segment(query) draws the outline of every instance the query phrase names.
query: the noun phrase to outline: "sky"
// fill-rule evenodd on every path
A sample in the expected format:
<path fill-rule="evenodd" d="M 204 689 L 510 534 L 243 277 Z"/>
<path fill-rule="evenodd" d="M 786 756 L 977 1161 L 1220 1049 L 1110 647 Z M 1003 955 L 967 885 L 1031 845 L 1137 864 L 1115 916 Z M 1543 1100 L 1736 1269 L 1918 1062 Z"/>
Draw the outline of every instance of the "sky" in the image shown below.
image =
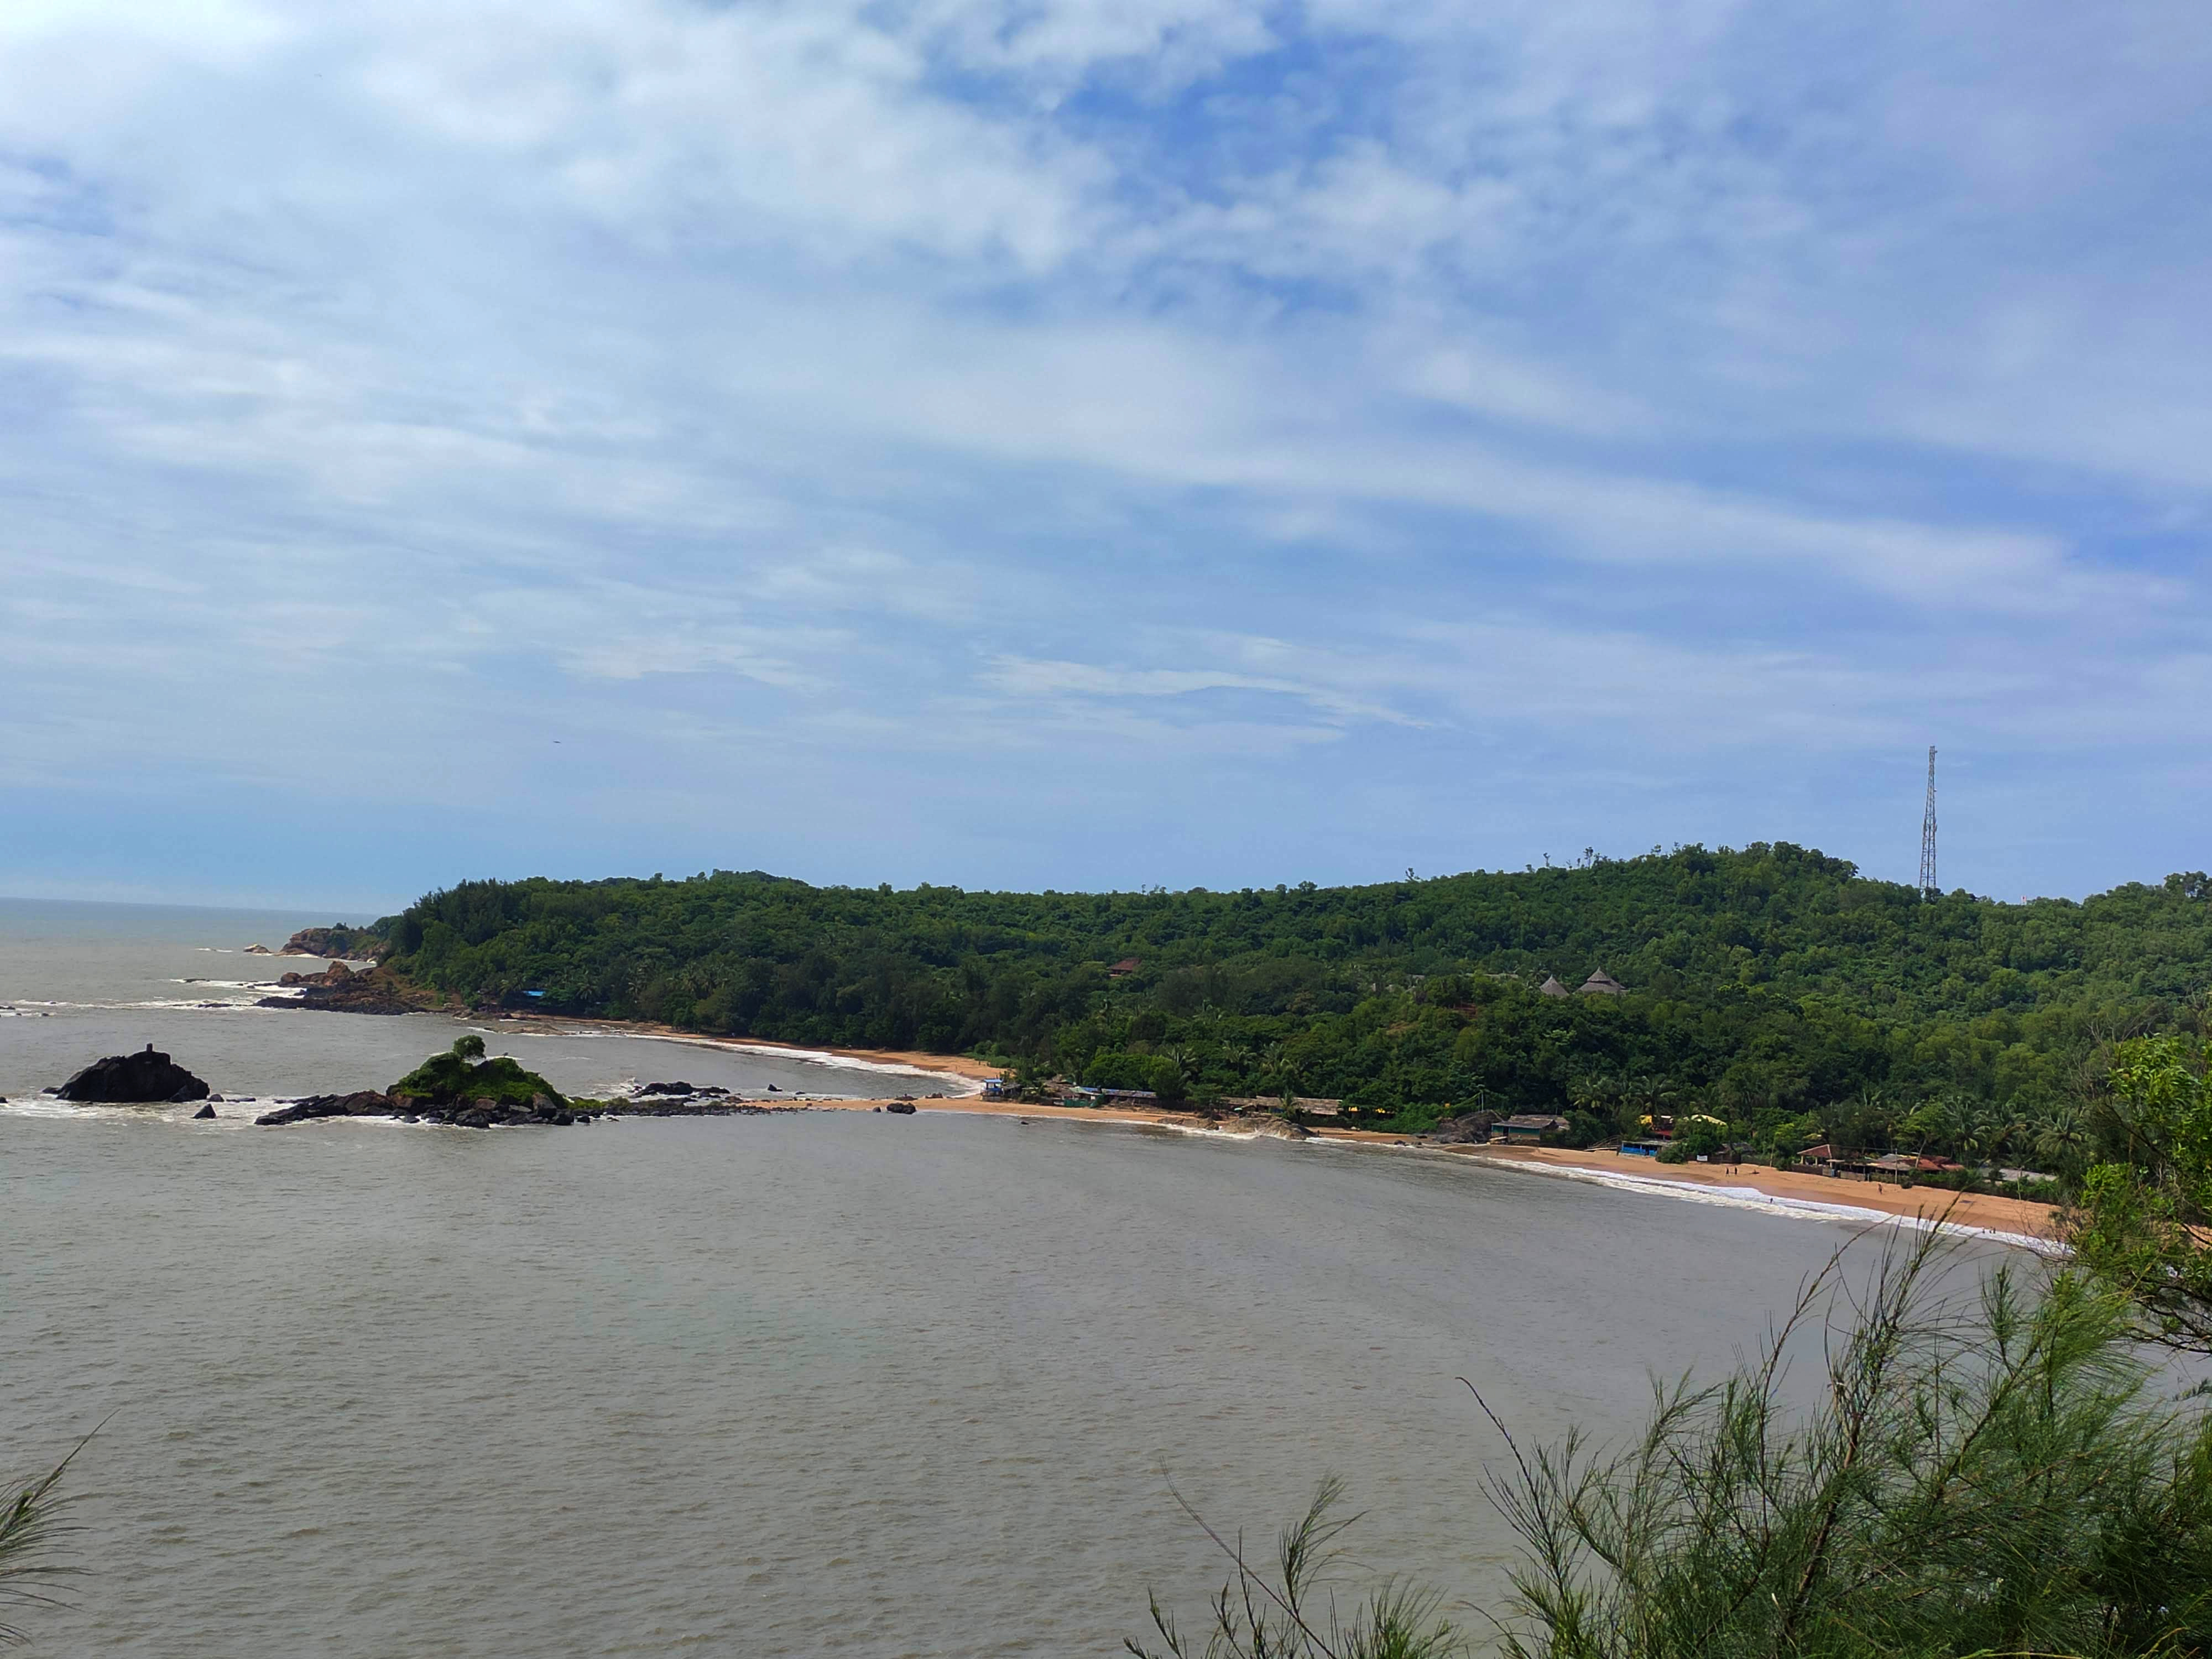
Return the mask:
<path fill-rule="evenodd" d="M 2200 3 L 1796 0 L 809 2 L 8 0 L 0 40 L 0 893 L 389 908 L 458 878 L 762 868 L 826 883 L 1085 889 L 1379 880 L 1671 847 L 1787 839 L 1914 880 L 1928 746 L 1941 750 L 1942 883 L 2013 901 L 2210 866 L 2212 200 L 2212 40 Z"/>

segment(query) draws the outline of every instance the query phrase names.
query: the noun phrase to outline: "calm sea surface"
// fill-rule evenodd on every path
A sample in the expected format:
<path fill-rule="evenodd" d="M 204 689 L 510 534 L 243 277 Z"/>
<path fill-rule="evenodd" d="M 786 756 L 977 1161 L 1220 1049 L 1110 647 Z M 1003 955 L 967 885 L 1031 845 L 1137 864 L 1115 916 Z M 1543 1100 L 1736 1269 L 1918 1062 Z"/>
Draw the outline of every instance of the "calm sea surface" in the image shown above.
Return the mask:
<path fill-rule="evenodd" d="M 1365 1511 L 1353 1553 L 1479 1599 L 1495 1593 L 1510 1545 L 1477 1486 L 1500 1447 L 1458 1381 L 1467 1376 L 1528 1436 L 1640 1422 L 1650 1372 L 1729 1364 L 1846 1234 L 1838 1226 L 1631 1194 L 1432 1158 L 1002 1118 L 820 1113 L 483 1133 L 349 1121 L 257 1131 L 236 1118 L 194 1125 L 166 1109 L 100 1111 L 0 1107 L 0 1474 L 28 1473 L 104 1421 L 79 1462 L 76 1609 L 37 1615 L 35 1652 L 250 1659 L 548 1655 L 1109 1655 L 1140 1626 L 1148 1583 L 1195 1613 L 1219 1567 L 1168 1494 L 1170 1479 L 1216 1522 L 1267 1538 L 1325 1471 L 1343 1474 Z M 183 977 L 247 981 L 286 964 L 214 954 L 328 918 L 164 913 L 75 921 L 0 911 L 0 1091 L 20 1097 L 100 1054 L 154 1040 L 227 1093 L 368 1086 L 451 1038 L 452 1022 L 135 1005 L 198 998 L 137 994 Z M 567 1085 L 653 1074 L 832 1091 L 824 1067 L 580 1036 L 510 1045 Z"/>

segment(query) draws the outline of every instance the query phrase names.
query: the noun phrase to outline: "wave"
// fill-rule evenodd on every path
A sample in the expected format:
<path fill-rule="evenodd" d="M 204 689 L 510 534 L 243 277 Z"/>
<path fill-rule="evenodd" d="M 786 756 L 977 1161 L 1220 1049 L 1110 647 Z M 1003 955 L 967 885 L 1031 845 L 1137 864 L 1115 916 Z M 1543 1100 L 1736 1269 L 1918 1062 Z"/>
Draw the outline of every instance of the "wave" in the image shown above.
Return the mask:
<path fill-rule="evenodd" d="M 1569 1166 L 1486 1160 L 1486 1167 L 1575 1180 L 1680 1200 L 1759 1212 L 1805 1220 L 1889 1225 L 1913 1231 L 1935 1231 L 1948 1237 L 1978 1238 L 2048 1255 L 2066 1255 L 2064 1248 L 2051 1238 L 1844 1204 L 1777 1194 L 1747 1187 L 1717 1187 L 1618 1172 Z"/>
<path fill-rule="evenodd" d="M 257 994 L 253 996 L 222 999 L 203 998 L 179 998 L 127 1000 L 20 1000 L 6 1011 L 22 1015 L 28 1010 L 78 1012 L 198 1011 L 258 1011 L 258 998 L 269 996 L 295 1000 L 301 994 L 292 988 L 249 986 L 229 987 L 209 981 L 218 988 L 235 988 Z"/>

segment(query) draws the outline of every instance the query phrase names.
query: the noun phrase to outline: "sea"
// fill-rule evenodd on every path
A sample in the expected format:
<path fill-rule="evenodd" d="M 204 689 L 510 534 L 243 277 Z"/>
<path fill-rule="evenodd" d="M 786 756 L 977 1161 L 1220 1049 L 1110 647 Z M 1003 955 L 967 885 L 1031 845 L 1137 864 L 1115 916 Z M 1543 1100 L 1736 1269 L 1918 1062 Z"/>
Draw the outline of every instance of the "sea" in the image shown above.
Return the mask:
<path fill-rule="evenodd" d="M 1852 1231 L 1839 1222 L 1601 1188 L 1435 1154 L 1004 1116 L 816 1110 L 487 1132 L 360 1119 L 257 1129 L 251 1116 L 286 1096 L 385 1085 L 467 1024 L 256 1007 L 279 971 L 322 963 L 246 954 L 333 916 L 2 901 L 0 913 L 0 1480 L 29 1476 L 76 1446 L 62 1605 L 13 1612 L 38 1654 L 222 1659 L 516 1659 L 521 1656 L 1110 1656 L 1146 1631 L 1148 1592 L 1198 1626 L 1227 1563 L 1204 1528 L 1261 1554 L 1325 1475 L 1347 1489 L 1340 1596 L 1386 1573 L 1431 1584 L 1478 1633 L 1503 1607 L 1516 1541 L 1483 1491 L 1510 1455 L 1475 1391 L 1525 1449 L 1578 1427 L 1603 1443 L 1634 1433 L 1658 1378 L 1719 1373 L 1750 1354 Z M 579 1094 L 652 1077 L 818 1098 L 932 1091 L 929 1078 L 588 1030 L 526 1036 L 489 1027 L 485 1041 Z M 75 1108 L 39 1093 L 90 1060 L 153 1043 L 226 1097 L 212 1122 L 174 1107 Z M 2018 1254 L 1966 1243 L 1963 1271 Z"/>

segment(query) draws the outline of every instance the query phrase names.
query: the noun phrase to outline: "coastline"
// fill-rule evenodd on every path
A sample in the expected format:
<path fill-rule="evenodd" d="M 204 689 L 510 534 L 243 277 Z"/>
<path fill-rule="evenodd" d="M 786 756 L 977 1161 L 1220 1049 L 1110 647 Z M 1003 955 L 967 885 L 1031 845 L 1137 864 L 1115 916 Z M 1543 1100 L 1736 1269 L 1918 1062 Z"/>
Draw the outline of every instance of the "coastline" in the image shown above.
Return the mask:
<path fill-rule="evenodd" d="M 963 1098 L 978 1091 L 983 1081 L 1001 1075 L 1006 1068 L 963 1056 L 909 1051 L 807 1046 L 754 1037 L 722 1037 L 684 1030 L 663 1024 L 576 1016 L 514 1015 L 500 1018 L 463 1014 L 457 1018 L 478 1025 L 488 1034 L 519 1031 L 540 1035 L 623 1035 L 725 1052 L 763 1054 L 871 1071 L 918 1073 L 951 1079 L 963 1086 Z M 872 1099 L 855 1104 L 875 1105 L 881 1101 Z"/>
<path fill-rule="evenodd" d="M 1500 1146 L 1467 1149 L 1453 1155 L 1481 1157 L 1496 1164 L 1680 1198 L 1702 1197 L 1710 1201 L 1740 1201 L 1784 1213 L 1931 1228 L 1986 1237 L 2048 1253 L 2060 1249 L 2056 1236 L 2057 1211 L 2051 1206 L 2001 1195 L 1911 1188 L 1880 1182 L 1860 1182 L 1751 1165 L 1655 1165 L 1638 1168 L 1614 1154 L 1553 1148 Z"/>
<path fill-rule="evenodd" d="M 1628 1160 L 1603 1152 L 1495 1145 L 1455 1146 L 1427 1145 L 1388 1131 L 1310 1127 L 1313 1141 L 1465 1160 L 1529 1175 L 1571 1179 L 1680 1200 L 1725 1203 L 1801 1218 L 1929 1229 L 1988 1239 L 2047 1254 L 2058 1250 L 2053 1207 L 2026 1200 L 1840 1180 L 1758 1166 L 1665 1165 L 1625 1167 Z M 955 1099 L 913 1101 L 918 1110 L 1163 1127 L 1233 1139 L 1272 1139 L 1263 1132 L 1164 1109 L 1071 1108 L 987 1101 L 971 1096 Z M 810 1099 L 804 1103 L 816 1109 L 873 1110 L 890 1101 Z"/>
<path fill-rule="evenodd" d="M 2056 1212 L 2049 1206 L 2019 1199 L 1842 1181 L 1758 1166 L 1665 1165 L 1603 1152 L 1497 1145 L 1432 1145 L 1391 1131 L 1310 1124 L 1300 1136 L 1271 1119 L 1221 1120 L 1164 1107 L 1068 1107 L 985 1099 L 981 1087 L 1006 1068 L 964 1056 L 909 1051 L 807 1046 L 763 1038 L 715 1036 L 653 1022 L 521 1013 L 455 1016 L 488 1036 L 621 1035 L 722 1053 L 771 1055 L 875 1075 L 862 1097 L 839 1097 L 799 1092 L 781 1097 L 788 1108 L 868 1111 L 895 1104 L 927 1111 L 1156 1127 L 1226 1139 L 1296 1139 L 1437 1158 L 1480 1159 L 1493 1167 L 1692 1201 L 1724 1204 L 1801 1218 L 1925 1228 L 1936 1226 L 2044 1252 L 2056 1251 Z"/>

